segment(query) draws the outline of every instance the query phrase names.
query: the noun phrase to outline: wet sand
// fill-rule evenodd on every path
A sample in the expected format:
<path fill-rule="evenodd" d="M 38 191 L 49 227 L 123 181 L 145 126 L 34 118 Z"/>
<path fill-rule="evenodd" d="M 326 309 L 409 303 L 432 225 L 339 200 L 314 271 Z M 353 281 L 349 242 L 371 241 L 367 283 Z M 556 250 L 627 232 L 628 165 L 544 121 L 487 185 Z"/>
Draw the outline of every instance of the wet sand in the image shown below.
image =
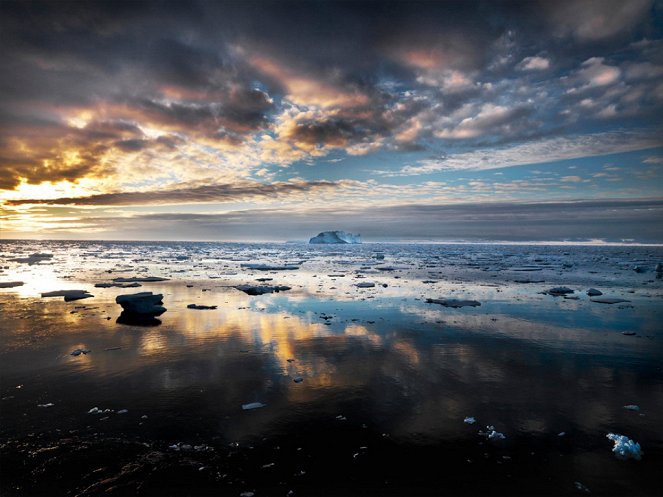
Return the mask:
<path fill-rule="evenodd" d="M 21 281 L 24 285 L 0 289 L 1 457 L 1 495 L 242 495 L 454 495 L 582 495 L 588 488 L 593 495 L 658 495 L 660 468 L 663 464 L 663 330 L 663 282 L 654 270 L 663 259 L 663 249 L 654 247 L 505 246 L 493 245 L 390 245 L 324 246 L 261 244 L 64 242 L 4 242 L 0 242 L 0 283 Z M 167 311 L 150 326 L 121 324 L 116 296 L 146 291 L 161 294 Z M 617 459 L 607 433 L 625 434 L 642 446 L 642 459 Z M 95 288 L 95 284 L 148 276 L 168 278 L 132 288 Z M 42 291 L 86 289 L 94 297 L 67 302 L 61 297 L 41 298 Z M 255 296 L 234 288 L 244 284 L 288 286 L 289 290 Z M 480 306 L 450 307 L 426 300 L 475 300 Z M 296 267 L 282 270 L 251 269 L 254 264 Z M 565 286 L 574 292 L 554 297 L 549 289 Z M 617 298 L 625 301 L 606 305 L 591 299 Z M 602 291 L 602 297 L 587 296 L 590 287 Z M 488 426 L 505 436 L 488 438 Z M 190 303 L 218 308 L 189 310 Z M 52 257 L 29 257 L 38 252 Z"/>

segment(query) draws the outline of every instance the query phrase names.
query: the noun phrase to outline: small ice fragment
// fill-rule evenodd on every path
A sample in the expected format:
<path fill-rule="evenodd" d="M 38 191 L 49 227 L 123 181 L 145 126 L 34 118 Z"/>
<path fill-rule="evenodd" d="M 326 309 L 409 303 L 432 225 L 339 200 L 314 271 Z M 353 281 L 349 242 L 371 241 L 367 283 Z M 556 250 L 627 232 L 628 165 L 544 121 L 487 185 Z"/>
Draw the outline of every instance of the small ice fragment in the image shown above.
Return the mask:
<path fill-rule="evenodd" d="M 254 497 L 255 493 L 250 491 L 247 491 L 240 493 L 240 497 Z"/>
<path fill-rule="evenodd" d="M 259 402 L 252 402 L 254 403 L 243 404 L 242 407 L 243 410 L 250 410 L 264 407 L 267 405 L 266 404 Z"/>
<path fill-rule="evenodd" d="M 501 440 L 506 438 L 506 436 L 502 433 L 496 431 L 494 426 L 490 425 L 488 425 L 485 432 L 481 431 L 479 431 L 479 435 L 484 436 L 491 440 Z"/>
<path fill-rule="evenodd" d="M 141 419 L 148 419 L 148 416 L 147 415 L 143 415 L 142 414 Z"/>
<path fill-rule="evenodd" d="M 588 487 L 581 483 L 582 482 L 575 481 L 574 484 L 576 489 L 579 491 L 586 493 L 591 493 L 591 492 Z"/>
<path fill-rule="evenodd" d="M 470 416 L 471 417 L 465 417 L 463 422 L 471 425 L 476 423 L 476 419 L 475 418 Z"/>
<path fill-rule="evenodd" d="M 97 407 L 92 407 L 88 412 L 88 414 L 94 414 L 99 413 L 101 412 L 99 408 Z"/>
<path fill-rule="evenodd" d="M 494 430 L 488 434 L 488 439 L 495 440 L 499 440 L 504 439 L 506 438 L 504 434 L 501 433 Z"/>
<path fill-rule="evenodd" d="M 624 408 L 625 409 L 632 411 L 639 411 L 640 409 L 641 408 L 637 405 L 625 405 Z"/>
<path fill-rule="evenodd" d="M 558 437 L 562 437 L 566 435 L 566 432 L 562 431 L 563 432 L 558 433 L 557 437 L 558 435 Z"/>
<path fill-rule="evenodd" d="M 640 444 L 630 439 L 626 436 L 612 433 L 610 433 L 605 436 L 615 443 L 612 450 L 615 454 L 617 458 L 625 460 L 631 458 L 637 460 L 641 460 L 642 453 Z"/>
<path fill-rule="evenodd" d="M 276 463 L 272 462 L 270 463 L 269 463 L 262 465 L 262 468 L 265 469 L 270 468 L 276 465 L 274 464 Z"/>
<path fill-rule="evenodd" d="M 168 446 L 168 448 L 173 450 L 178 451 L 180 450 L 179 444 L 171 444 L 173 445 Z"/>
<path fill-rule="evenodd" d="M 126 409 L 121 409 L 117 411 L 117 414 L 125 414 L 129 411 Z"/>
<path fill-rule="evenodd" d="M 44 408 L 48 408 L 54 406 L 54 404 L 52 403 L 48 403 L 44 404 L 38 404 L 38 407 Z"/>

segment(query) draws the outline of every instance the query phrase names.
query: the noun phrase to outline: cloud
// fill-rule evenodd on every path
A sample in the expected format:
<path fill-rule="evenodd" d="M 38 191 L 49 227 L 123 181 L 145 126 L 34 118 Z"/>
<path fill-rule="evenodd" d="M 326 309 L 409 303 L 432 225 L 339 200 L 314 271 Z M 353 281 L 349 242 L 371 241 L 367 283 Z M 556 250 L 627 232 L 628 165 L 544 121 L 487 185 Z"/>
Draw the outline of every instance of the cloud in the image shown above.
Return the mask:
<path fill-rule="evenodd" d="M 561 137 L 545 139 L 503 148 L 479 150 L 449 155 L 436 159 L 427 159 L 420 161 L 415 165 L 406 166 L 397 172 L 384 171 L 380 174 L 387 176 L 400 176 L 429 174 L 441 171 L 458 170 L 481 170 L 496 169 L 520 165 L 544 163 L 581 157 L 607 155 L 615 153 L 647 149 L 662 146 L 660 131 L 622 131 L 586 135 L 575 137 Z"/>
<path fill-rule="evenodd" d="M 547 2 L 543 5 L 550 13 L 550 19 L 559 34 L 569 34 L 581 41 L 590 42 L 595 42 L 620 35 L 635 27 L 646 15 L 652 6 L 652 0 L 562 0 L 554 2 Z"/>
<path fill-rule="evenodd" d="M 332 190 L 337 188 L 337 184 L 329 181 L 305 182 L 277 182 L 269 184 L 254 182 L 241 182 L 230 184 L 220 184 L 151 191 L 121 192 L 92 195 L 84 197 L 68 197 L 45 199 L 26 199 L 6 200 L 4 205 L 13 206 L 32 204 L 61 205 L 94 206 L 132 205 L 153 204 L 178 204 L 208 202 L 218 203 L 254 200 L 258 198 L 268 198 L 273 200 L 280 197 L 306 193 L 321 190 Z"/>
<path fill-rule="evenodd" d="M 548 69 L 550 67 L 550 63 L 549 59 L 543 57 L 535 56 L 530 56 L 523 59 L 517 66 L 519 70 L 526 71 L 540 71 Z"/>

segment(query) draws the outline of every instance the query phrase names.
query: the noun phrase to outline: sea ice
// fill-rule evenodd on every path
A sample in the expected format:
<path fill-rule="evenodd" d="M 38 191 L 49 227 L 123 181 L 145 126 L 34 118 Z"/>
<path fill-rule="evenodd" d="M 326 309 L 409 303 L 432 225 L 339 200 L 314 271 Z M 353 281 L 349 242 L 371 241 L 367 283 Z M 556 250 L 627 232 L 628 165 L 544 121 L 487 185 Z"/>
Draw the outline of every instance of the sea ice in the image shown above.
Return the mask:
<path fill-rule="evenodd" d="M 565 295 L 574 293 L 574 290 L 567 287 L 554 287 L 542 293 L 554 296 L 563 296 Z"/>
<path fill-rule="evenodd" d="M 188 310 L 189 309 L 202 310 L 212 310 L 217 309 L 217 306 L 211 306 L 194 304 L 191 304 L 187 305 Z"/>
<path fill-rule="evenodd" d="M 88 298 L 95 296 L 84 290 L 60 290 L 58 291 L 54 291 L 41 293 L 41 297 L 57 297 L 61 296 L 64 297 L 64 301 L 66 302 Z"/>
<path fill-rule="evenodd" d="M 602 297 L 600 298 L 596 298 L 590 299 L 592 302 L 606 304 L 613 304 L 617 303 L 630 302 L 630 301 L 625 299 L 619 298 L 606 297 Z"/>
<path fill-rule="evenodd" d="M 255 296 L 260 295 L 290 290 L 292 287 L 284 286 L 265 286 L 243 285 L 233 287 L 249 295 Z"/>
<path fill-rule="evenodd" d="M 25 285 L 24 284 L 24 282 L 20 281 L 12 281 L 8 282 L 0 282 L 0 288 L 12 288 Z"/>
<path fill-rule="evenodd" d="M 464 418 L 464 423 L 470 424 L 471 425 L 476 423 L 476 419 L 473 417 L 468 417 Z"/>
<path fill-rule="evenodd" d="M 166 308 L 161 305 L 162 304 L 163 294 L 154 294 L 151 292 L 139 292 L 141 293 L 121 295 L 116 297 L 116 302 L 123 307 L 123 314 L 126 313 L 129 315 L 152 316 L 158 316 L 166 312 Z"/>
<path fill-rule="evenodd" d="M 243 410 L 251 410 L 264 407 L 266 406 L 266 404 L 259 402 L 252 402 L 254 403 L 243 404 L 242 407 Z"/>
<path fill-rule="evenodd" d="M 447 299 L 434 299 L 428 298 L 425 302 L 430 303 L 439 304 L 445 307 L 457 308 L 461 308 L 467 306 L 475 307 L 477 306 L 481 306 L 481 303 L 475 300 L 469 300 Z"/>
<path fill-rule="evenodd" d="M 612 433 L 606 434 L 606 437 L 615 443 L 612 450 L 615 454 L 617 458 L 625 460 L 631 458 L 636 460 L 640 460 L 642 456 L 641 445 L 630 439 L 626 436 Z"/>
<path fill-rule="evenodd" d="M 625 405 L 624 408 L 625 409 L 632 411 L 640 411 L 640 407 L 637 405 Z"/>

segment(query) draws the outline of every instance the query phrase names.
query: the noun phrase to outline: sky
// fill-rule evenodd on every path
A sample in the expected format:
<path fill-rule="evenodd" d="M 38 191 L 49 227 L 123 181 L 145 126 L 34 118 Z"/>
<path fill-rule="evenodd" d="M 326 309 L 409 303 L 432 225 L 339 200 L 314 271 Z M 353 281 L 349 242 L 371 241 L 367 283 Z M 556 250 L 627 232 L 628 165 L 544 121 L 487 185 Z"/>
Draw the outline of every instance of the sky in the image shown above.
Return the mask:
<path fill-rule="evenodd" d="M 586 241 L 663 243 L 663 0 L 416 1 L 46 2 L 4 1 L 0 3 L 0 214 L 1 238 L 253 241 L 305 240 L 323 230 L 360 232 L 364 241 Z"/>

